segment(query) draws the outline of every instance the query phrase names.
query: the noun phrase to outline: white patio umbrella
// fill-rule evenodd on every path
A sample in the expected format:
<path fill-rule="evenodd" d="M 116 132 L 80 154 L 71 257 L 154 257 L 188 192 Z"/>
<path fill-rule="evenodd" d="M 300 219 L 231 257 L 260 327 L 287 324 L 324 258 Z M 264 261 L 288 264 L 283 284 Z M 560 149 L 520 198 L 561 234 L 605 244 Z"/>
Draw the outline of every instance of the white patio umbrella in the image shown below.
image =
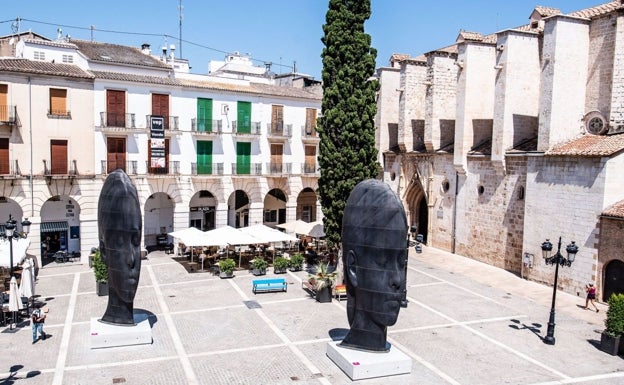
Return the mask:
<path fill-rule="evenodd" d="M 312 237 L 315 238 L 320 238 L 325 236 L 324 227 L 324 226 L 322 221 L 317 221 L 315 222 L 311 222 L 312 226 L 310 230 L 307 234 L 307 235 Z"/>
<path fill-rule="evenodd" d="M 197 246 L 206 246 L 204 236 L 206 233 L 194 227 L 190 227 L 188 228 L 168 233 L 171 236 L 177 239 L 181 242 L 187 246 L 191 247 L 191 262 L 193 262 L 193 251 L 192 247 Z"/>
<path fill-rule="evenodd" d="M 26 252 L 31 242 L 29 238 L 17 238 L 19 239 L 14 239 L 10 242 L 5 239 L 0 239 L 0 266 L 9 267 L 11 258 L 11 243 L 13 250 L 13 265 L 14 267 L 23 262 L 26 256 Z"/>
<path fill-rule="evenodd" d="M 35 270 L 34 262 L 32 258 L 26 258 L 22 265 L 23 270 L 22 271 L 21 281 L 19 287 L 19 291 L 20 295 L 29 299 L 35 294 L 35 279 L 34 268 Z"/>
<path fill-rule="evenodd" d="M 23 308 L 23 303 L 22 305 L 21 297 L 18 291 L 17 282 L 15 277 L 12 277 L 10 281 L 9 298 L 8 306 L 8 310 L 13 313 L 13 320 L 15 320 L 15 312 L 17 312 Z M 13 323 L 11 322 L 11 328 Z"/>
<path fill-rule="evenodd" d="M 249 234 L 243 232 L 231 226 L 226 226 L 208 231 L 204 233 L 205 246 L 214 246 L 237 245 L 245 245 L 261 243 L 263 242 L 261 240 Z M 239 253 L 239 268 L 241 265 L 241 257 Z"/>
<path fill-rule="evenodd" d="M 244 233 L 249 234 L 256 238 L 260 240 L 260 243 L 292 242 L 297 242 L 300 240 L 294 236 L 276 229 L 270 227 L 263 224 L 259 224 L 241 228 L 239 230 Z"/>
<path fill-rule="evenodd" d="M 276 227 L 282 228 L 286 230 L 286 232 L 291 233 L 307 235 L 312 229 L 314 225 L 313 223 L 306 222 L 302 220 L 298 219 L 298 220 L 281 224 L 276 225 Z"/>

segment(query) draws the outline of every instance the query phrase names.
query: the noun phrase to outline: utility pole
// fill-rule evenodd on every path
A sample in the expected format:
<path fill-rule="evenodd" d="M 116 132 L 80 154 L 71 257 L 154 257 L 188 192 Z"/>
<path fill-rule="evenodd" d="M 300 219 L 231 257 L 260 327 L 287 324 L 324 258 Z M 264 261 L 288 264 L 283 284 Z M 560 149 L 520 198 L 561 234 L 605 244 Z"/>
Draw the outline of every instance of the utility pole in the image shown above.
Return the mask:
<path fill-rule="evenodd" d="M 182 50 L 182 24 L 183 16 L 182 12 L 183 8 L 182 4 L 182 0 L 179 0 L 179 8 L 178 6 L 179 12 L 179 57 L 183 59 Z"/>

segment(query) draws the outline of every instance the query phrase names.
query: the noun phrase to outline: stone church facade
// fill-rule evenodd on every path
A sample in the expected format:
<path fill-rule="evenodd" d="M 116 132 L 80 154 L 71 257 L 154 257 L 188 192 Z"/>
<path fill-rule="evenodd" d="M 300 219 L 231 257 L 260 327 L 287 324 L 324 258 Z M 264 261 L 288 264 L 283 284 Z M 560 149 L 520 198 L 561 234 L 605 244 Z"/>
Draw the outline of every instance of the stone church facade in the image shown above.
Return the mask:
<path fill-rule="evenodd" d="M 580 249 L 573 264 L 559 270 L 559 289 L 583 296 L 586 282 L 596 282 L 601 301 L 614 292 L 624 292 L 624 49 L 624 2 L 620 0 L 569 13 L 553 8 L 537 7 L 530 13 L 529 24 L 486 35 L 462 30 L 453 44 L 415 57 L 397 54 L 391 56 L 389 66 L 377 69 L 381 86 L 378 97 L 377 140 L 384 178 L 403 199 L 410 223 L 423 236 L 427 245 L 463 255 L 513 272 L 527 279 L 552 284 L 555 268 L 542 260 L 541 244 L 548 238 L 556 250 L 561 237 L 561 255 L 566 256 L 565 247 L 573 241 Z"/>

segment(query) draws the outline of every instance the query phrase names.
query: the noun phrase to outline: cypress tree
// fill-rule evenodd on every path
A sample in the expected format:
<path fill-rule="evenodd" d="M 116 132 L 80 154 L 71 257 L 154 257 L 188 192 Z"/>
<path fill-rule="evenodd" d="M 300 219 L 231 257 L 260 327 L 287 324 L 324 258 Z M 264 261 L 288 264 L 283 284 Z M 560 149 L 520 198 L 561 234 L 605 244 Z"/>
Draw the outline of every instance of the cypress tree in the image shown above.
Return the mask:
<path fill-rule="evenodd" d="M 324 218 L 324 227 L 329 245 L 339 244 L 341 240 L 342 218 L 346 202 L 350 193 L 357 183 L 363 180 L 376 177 L 378 170 L 374 120 L 376 112 L 376 92 L 379 88 L 378 81 L 369 79 L 374 74 L 377 51 L 371 47 L 371 37 L 364 32 L 364 24 L 371 14 L 370 0 L 330 0 L 326 18 L 326 23 L 323 27 L 324 36 L 321 40 L 325 46 L 322 53 L 323 68 L 322 73 L 323 89 L 322 110 L 323 116 L 319 119 L 318 130 L 320 141 L 318 159 L 321 172 L 319 180 L 319 192 Z"/>

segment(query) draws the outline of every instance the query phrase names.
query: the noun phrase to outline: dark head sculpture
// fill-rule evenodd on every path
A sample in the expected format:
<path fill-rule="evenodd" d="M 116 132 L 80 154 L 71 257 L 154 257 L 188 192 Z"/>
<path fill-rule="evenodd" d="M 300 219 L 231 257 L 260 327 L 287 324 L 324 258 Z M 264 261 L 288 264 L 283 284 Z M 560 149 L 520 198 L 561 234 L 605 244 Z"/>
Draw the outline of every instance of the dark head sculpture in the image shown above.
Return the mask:
<path fill-rule="evenodd" d="M 139 201 L 136 189 L 130 179 L 123 171 L 118 169 L 109 174 L 104 184 L 99 197 L 98 212 L 99 244 L 102 261 L 108 266 L 109 286 L 108 306 L 101 320 L 102 322 L 119 325 L 134 325 L 133 303 L 139 280 L 141 261 L 140 249 L 142 229 L 142 221 Z"/>
<path fill-rule="evenodd" d="M 387 327 L 396 323 L 402 299 L 402 291 L 406 277 L 407 238 L 408 230 L 406 215 L 402 204 L 397 196 L 386 183 L 370 179 L 361 182 L 353 189 L 347 201 L 343 217 L 342 232 L 343 260 L 347 294 L 347 312 L 350 330 L 339 346 L 368 351 L 379 352 L 389 351 L 390 346 L 386 341 Z"/>

